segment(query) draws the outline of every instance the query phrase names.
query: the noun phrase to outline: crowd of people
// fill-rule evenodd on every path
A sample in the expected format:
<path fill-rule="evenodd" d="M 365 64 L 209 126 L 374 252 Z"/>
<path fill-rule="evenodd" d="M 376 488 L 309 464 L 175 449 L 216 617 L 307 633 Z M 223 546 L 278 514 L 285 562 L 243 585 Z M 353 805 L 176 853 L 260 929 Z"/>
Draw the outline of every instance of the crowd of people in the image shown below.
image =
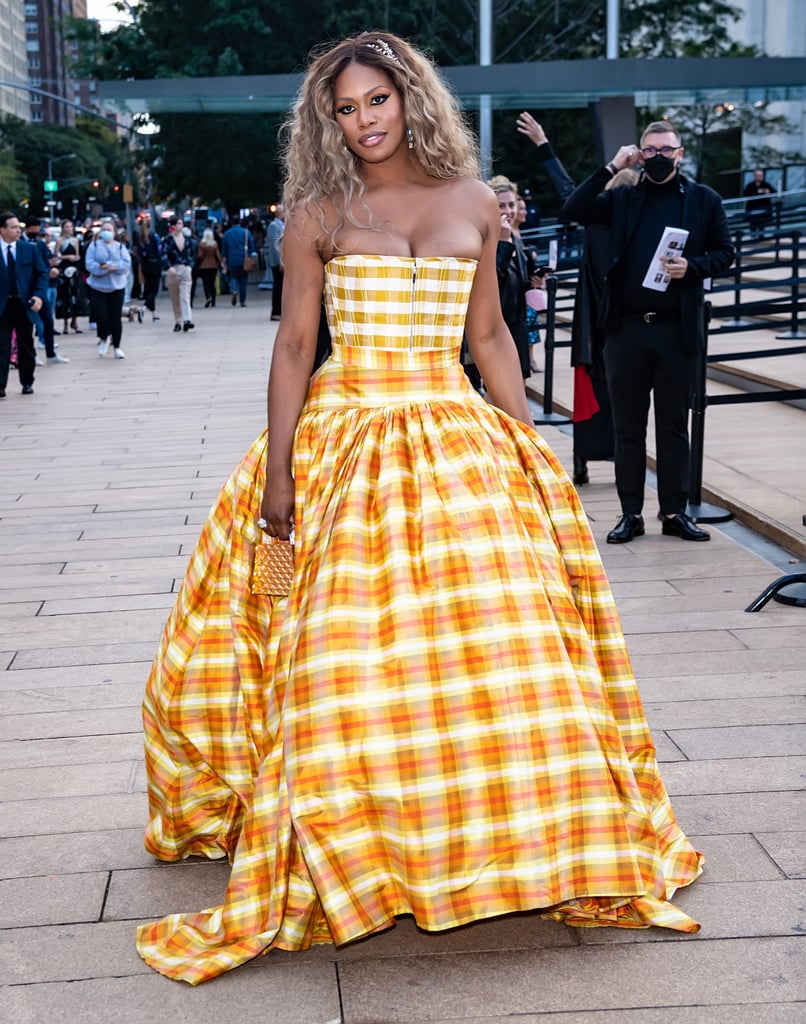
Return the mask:
<path fill-rule="evenodd" d="M 56 337 L 95 332 L 98 356 L 103 357 L 111 350 L 115 359 L 126 358 L 121 343 L 125 310 L 131 319 L 143 320 L 143 306 L 153 322 L 158 322 L 157 299 L 163 288 L 169 293 L 175 332 L 195 330 L 192 313 L 198 281 L 202 282 L 206 309 L 214 306 L 219 295 L 230 295 L 233 306 L 245 307 L 249 273 L 263 253 L 266 229 L 258 217 L 243 225 L 237 215 L 224 226 L 213 220 L 202 225 L 200 238 L 181 216 L 170 216 L 166 233 L 159 233 L 148 214 L 139 217 L 132 238 L 121 221 L 113 215 L 77 224 L 69 218 L 53 225 L 36 215 L 27 215 L 22 223 L 13 211 L 3 212 L 0 236 L 16 253 L 18 243 L 29 243 L 34 274 L 31 280 L 32 295 L 24 297 L 24 323 L 12 302 L 0 324 L 0 397 L 5 397 L 9 369 L 18 368 L 23 395 L 33 394 L 34 368 L 44 363 L 36 353 L 35 339 L 50 365 L 70 363 Z M 269 224 L 267 260 L 274 276 L 271 319 L 279 320 L 282 278 L 279 244 L 282 236 L 282 215 Z M 1 264 L 7 280 L 8 261 L 4 258 Z M 40 301 L 35 309 L 30 300 L 35 294 Z"/>

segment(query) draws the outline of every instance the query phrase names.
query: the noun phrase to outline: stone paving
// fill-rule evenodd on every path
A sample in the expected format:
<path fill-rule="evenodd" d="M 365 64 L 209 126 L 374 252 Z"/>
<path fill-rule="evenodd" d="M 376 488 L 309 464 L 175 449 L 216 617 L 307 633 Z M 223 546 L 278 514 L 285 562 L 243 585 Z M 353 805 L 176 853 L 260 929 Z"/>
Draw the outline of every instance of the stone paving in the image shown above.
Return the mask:
<path fill-rule="evenodd" d="M 806 611 L 771 602 L 760 614 L 746 614 L 743 607 L 787 564 L 785 554 L 767 561 L 718 528 L 706 546 L 663 537 L 650 517 L 647 536 L 617 548 L 603 542 L 618 515 L 610 465 L 597 463 L 582 495 L 614 587 L 669 791 L 682 824 L 707 856 L 706 874 L 677 901 L 703 924 L 696 937 L 661 931 L 572 930 L 525 913 L 441 934 L 423 935 L 406 919 L 384 934 L 342 949 L 322 946 L 303 954 L 274 953 L 198 989 L 164 980 L 138 960 L 133 941 L 137 921 L 216 903 L 226 887 L 226 864 L 157 864 L 142 849 L 145 802 L 138 705 L 153 652 L 200 525 L 218 488 L 264 423 L 264 386 L 273 336 L 266 293 L 251 290 L 247 309 L 197 310 L 197 331 L 173 335 L 164 298 L 161 323 L 125 324 L 125 361 L 99 360 L 90 333 L 60 339 L 71 364 L 39 369 L 33 397 L 21 397 L 15 376 L 0 407 L 0 788 L 0 1020 L 7 1022 L 162 1022 L 294 1024 L 485 1024 L 504 1020 L 527 1024 L 789 1024 L 806 1019 L 806 819 L 803 783 L 806 766 Z M 544 431 L 567 466 L 571 439 L 552 427 Z"/>

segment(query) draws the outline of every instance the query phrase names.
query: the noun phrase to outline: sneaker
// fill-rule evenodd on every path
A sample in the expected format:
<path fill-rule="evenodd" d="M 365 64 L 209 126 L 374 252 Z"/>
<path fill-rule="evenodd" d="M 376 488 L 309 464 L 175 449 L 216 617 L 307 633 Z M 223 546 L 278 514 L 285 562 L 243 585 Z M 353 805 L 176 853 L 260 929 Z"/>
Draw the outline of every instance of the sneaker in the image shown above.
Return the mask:
<path fill-rule="evenodd" d="M 39 348 L 44 350 L 46 347 L 44 340 L 38 338 L 37 341 L 37 345 Z"/>
<path fill-rule="evenodd" d="M 35 365 L 38 366 L 44 366 L 43 362 L 39 356 L 37 355 L 35 358 Z"/>
<path fill-rule="evenodd" d="M 69 358 L 57 353 L 53 356 L 47 357 L 48 364 L 59 363 L 65 364 L 70 362 Z"/>
<path fill-rule="evenodd" d="M 156 315 L 152 315 L 152 322 L 158 322 L 160 319 L 160 317 Z"/>
<path fill-rule="evenodd" d="M 114 348 L 114 359 L 125 359 L 125 353 L 119 348 Z"/>
<path fill-rule="evenodd" d="M 107 338 L 106 340 L 99 341 L 98 346 L 98 353 L 99 357 L 104 357 L 108 350 L 110 342 Z"/>

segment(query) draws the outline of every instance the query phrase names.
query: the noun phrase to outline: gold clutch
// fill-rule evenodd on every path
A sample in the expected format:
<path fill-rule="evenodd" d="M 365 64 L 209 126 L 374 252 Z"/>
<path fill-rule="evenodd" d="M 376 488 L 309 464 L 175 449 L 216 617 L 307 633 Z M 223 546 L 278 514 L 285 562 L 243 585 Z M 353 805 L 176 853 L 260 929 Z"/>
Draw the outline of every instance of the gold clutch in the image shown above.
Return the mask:
<path fill-rule="evenodd" d="M 264 535 L 263 539 L 256 545 L 251 582 L 251 590 L 253 594 L 277 597 L 287 596 L 290 590 L 294 572 L 294 545 L 292 539 L 282 540 Z"/>

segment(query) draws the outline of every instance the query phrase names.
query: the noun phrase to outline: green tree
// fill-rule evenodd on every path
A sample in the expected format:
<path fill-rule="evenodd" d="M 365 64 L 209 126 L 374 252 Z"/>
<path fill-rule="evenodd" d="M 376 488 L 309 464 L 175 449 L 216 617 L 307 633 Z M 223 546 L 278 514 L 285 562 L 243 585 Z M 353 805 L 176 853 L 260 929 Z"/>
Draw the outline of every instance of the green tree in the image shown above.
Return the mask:
<path fill-rule="evenodd" d="M 0 151 L 0 210 L 15 210 L 28 200 L 29 196 L 27 178 L 20 172 L 12 152 L 6 151 Z"/>
<path fill-rule="evenodd" d="M 32 212 L 46 212 L 43 182 L 48 177 L 49 159 L 74 154 L 69 160 L 59 160 L 52 166 L 53 174 L 61 186 L 55 198 L 63 203 L 64 213 L 71 212 L 74 198 L 83 204 L 88 195 L 96 191 L 90 184 L 93 179 L 100 179 L 102 191 L 124 182 L 130 164 L 128 148 L 120 143 L 113 129 L 97 118 L 87 117 L 77 118 L 76 127 L 31 124 L 9 115 L 0 121 L 0 151 L 11 161 L 26 184 L 17 200 L 28 198 Z"/>

